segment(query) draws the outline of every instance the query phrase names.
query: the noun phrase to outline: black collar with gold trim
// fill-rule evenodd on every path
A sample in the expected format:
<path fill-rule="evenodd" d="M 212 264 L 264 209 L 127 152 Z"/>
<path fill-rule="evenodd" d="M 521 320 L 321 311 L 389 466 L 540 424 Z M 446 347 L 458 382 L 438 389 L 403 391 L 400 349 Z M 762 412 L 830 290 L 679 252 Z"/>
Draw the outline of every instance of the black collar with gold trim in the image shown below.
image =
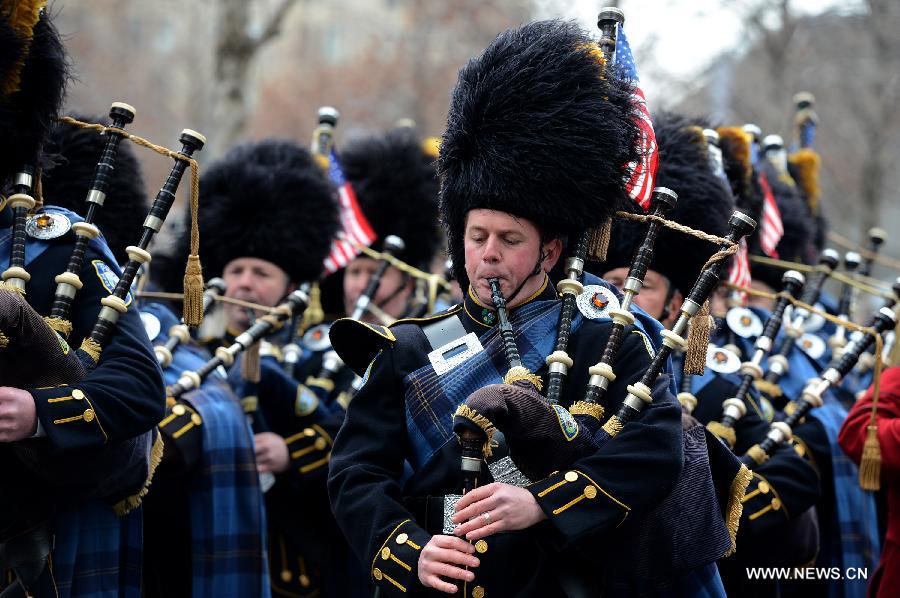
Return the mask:
<path fill-rule="evenodd" d="M 460 314 L 460 317 L 465 317 L 473 322 L 483 328 L 489 328 L 498 323 L 496 311 L 493 307 L 486 306 L 479 300 L 470 286 L 465 296 L 463 304 L 464 314 Z M 558 298 L 554 288 L 550 283 L 549 277 L 545 274 L 542 285 L 529 297 L 521 303 L 509 309 L 510 313 L 514 313 L 518 308 L 531 302 L 538 300 L 553 300 Z"/>

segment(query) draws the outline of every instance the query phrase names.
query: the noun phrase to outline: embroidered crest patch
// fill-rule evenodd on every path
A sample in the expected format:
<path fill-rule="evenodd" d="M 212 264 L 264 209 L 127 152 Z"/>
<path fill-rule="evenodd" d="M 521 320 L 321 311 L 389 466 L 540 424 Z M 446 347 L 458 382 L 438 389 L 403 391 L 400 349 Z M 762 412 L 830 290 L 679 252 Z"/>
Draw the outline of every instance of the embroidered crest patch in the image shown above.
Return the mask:
<path fill-rule="evenodd" d="M 555 412 L 564 435 L 567 441 L 573 440 L 578 434 L 580 430 L 576 421 L 569 411 L 557 404 L 553 404 L 552 406 Z"/>
<path fill-rule="evenodd" d="M 113 270 L 102 260 L 96 259 L 91 262 L 94 267 L 96 274 L 102 285 L 111 295 L 120 279 Z M 130 305 L 133 300 L 131 292 L 126 295 L 125 302 L 126 306 Z"/>
<path fill-rule="evenodd" d="M 298 385 L 297 396 L 295 404 L 295 413 L 299 416 L 306 416 L 314 412 L 318 405 L 319 401 L 318 396 L 303 384 Z"/>

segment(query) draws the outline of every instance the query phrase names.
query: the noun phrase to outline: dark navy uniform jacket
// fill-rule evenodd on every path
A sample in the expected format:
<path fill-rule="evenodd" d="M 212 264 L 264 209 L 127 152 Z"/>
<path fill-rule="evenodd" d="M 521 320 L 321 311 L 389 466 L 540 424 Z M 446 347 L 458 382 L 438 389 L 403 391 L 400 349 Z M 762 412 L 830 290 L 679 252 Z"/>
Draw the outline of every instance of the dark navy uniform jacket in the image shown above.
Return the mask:
<path fill-rule="evenodd" d="M 466 331 L 480 336 L 495 325 L 495 314 L 468 296 L 462 305 L 425 320 L 394 323 L 386 334 L 383 349 L 369 366 L 366 383 L 350 403 L 345 422 L 335 441 L 329 477 L 329 492 L 335 516 L 356 555 L 369 570 L 370 581 L 388 596 L 433 594 L 418 583 L 417 564 L 422 549 L 434 534 L 442 533 L 430 512 L 434 500 L 462 490 L 459 443 L 450 441 L 415 473 L 405 462 L 410 458 L 404 376 L 430 363 L 422 324 L 457 315 Z M 558 574 L 563 568 L 599 588 L 615 567 L 608 564 L 628 538 L 629 526 L 660 501 L 673 486 L 682 468 L 681 410 L 671 393 L 663 393 L 615 438 L 589 456 L 527 487 L 548 518 L 528 530 L 492 535 L 476 546 L 481 564 L 475 571 L 475 582 L 459 585 L 465 596 L 563 596 Z M 576 362 L 568 377 L 561 402 L 565 407 L 582 398 L 587 385 L 588 367 L 599 361 L 612 324 L 609 320 L 585 320 L 570 338 L 569 353 Z M 607 395 L 606 414 L 615 413 L 626 395 L 625 386 L 639 379 L 651 362 L 651 345 L 642 332 L 626 334 L 615 368 L 618 376 Z M 553 287 L 546 287 L 534 300 L 557 299 Z M 493 478 L 483 464 L 479 485 L 489 484 Z M 332 333 L 332 341 L 343 356 L 344 350 Z M 546 377 L 546 367 L 536 373 Z"/>

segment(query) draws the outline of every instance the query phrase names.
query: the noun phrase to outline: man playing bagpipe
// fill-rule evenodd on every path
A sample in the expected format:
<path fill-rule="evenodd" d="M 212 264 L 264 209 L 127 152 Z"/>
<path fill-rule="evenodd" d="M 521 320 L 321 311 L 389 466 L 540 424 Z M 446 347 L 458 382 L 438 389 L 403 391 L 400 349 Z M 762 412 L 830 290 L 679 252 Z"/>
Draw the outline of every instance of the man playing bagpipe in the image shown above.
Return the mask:
<path fill-rule="evenodd" d="M 6 323 L 26 312 L 46 317 L 58 299 L 56 278 L 75 263 L 81 289 L 66 302 L 69 328 L 60 321 L 59 335 L 41 321 L 31 322 L 49 342 L 38 347 L 18 329 L 3 329 L 3 385 L 0 389 L 0 456 L 5 480 L 1 494 L 4 517 L 0 541 L 0 585 L 11 583 L 10 595 L 69 596 L 138 596 L 140 589 L 141 512 L 137 507 L 162 448 L 152 430 L 162 416 L 164 405 L 162 377 L 137 313 L 125 310 L 110 332 L 97 360 L 77 348 L 96 329 L 102 301 L 109 297 L 121 271 L 102 237 L 85 241 L 83 259 L 72 260 L 76 229 L 83 230 L 81 219 L 70 211 L 46 206 L 38 211 L 30 193 L 35 184 L 40 148 L 62 102 L 67 60 L 58 35 L 43 9 L 44 2 L 11 2 L 0 3 L 0 37 L 4 52 L 0 93 L 0 126 L 5 140 L 0 155 L 0 181 L 5 189 L 0 228 L 0 260 L 5 271 L 2 291 L 13 310 L 4 316 Z M 63 372 L 83 371 L 83 376 L 65 382 Z M 17 301 L 23 296 L 33 311 Z M 90 197 L 87 185 L 80 192 Z"/>
<path fill-rule="evenodd" d="M 763 566 L 802 566 L 814 558 L 818 547 L 817 527 L 804 514 L 819 497 L 817 473 L 787 445 L 754 472 L 744 497 L 735 554 L 718 562 L 728 595 L 752 595 L 776 591 L 774 587 L 748 581 L 744 567 Z M 659 185 L 678 190 L 678 202 L 669 217 L 680 224 L 712 234 L 724 234 L 735 202 L 727 185 L 710 165 L 703 124 L 672 114 L 662 114 L 655 119 L 654 127 L 660 151 Z M 707 242 L 664 230 L 659 235 L 655 252 L 636 303 L 662 321 L 670 321 L 710 253 Z M 682 356 L 674 360 L 680 398 L 689 394 L 686 410 L 715 433 L 723 433 L 724 428 L 718 424 L 722 416 L 724 400 L 735 397 L 741 380 L 739 372 L 741 361 L 734 353 L 717 345 L 728 339 L 720 328 L 711 335 L 705 371 L 702 375 L 684 374 Z M 640 226 L 632 222 L 622 222 L 613 227 L 604 278 L 620 287 L 625 283 L 630 262 L 639 243 Z M 769 420 L 754 389 L 742 399 L 746 412 L 723 440 L 740 456 L 767 432 Z M 677 245 L 678 251 L 663 251 Z"/>
<path fill-rule="evenodd" d="M 148 596 L 204 595 L 233 596 L 268 594 L 268 576 L 265 559 L 263 502 L 255 469 L 252 436 L 241 406 L 222 376 L 215 373 L 206 379 L 202 387 L 169 405 L 169 414 L 159 424 L 165 440 L 164 453 L 144 505 L 143 595 Z M 56 204 L 79 213 L 84 213 L 83 193 L 103 145 L 103 137 L 98 132 L 67 123 L 56 124 L 45 148 L 53 165 L 44 172 L 43 189 L 45 196 Z M 95 219 L 118 263 L 128 262 L 127 247 L 139 238 L 144 216 L 150 208 L 139 163 L 128 145 L 119 148 L 114 178 L 110 182 L 105 206 Z M 158 358 L 170 335 L 186 335 L 184 342 L 162 352 L 167 358 L 159 360 L 167 385 L 175 384 L 183 371 L 195 370 L 210 357 L 205 350 L 190 342 L 187 328 L 171 310 L 159 303 L 142 303 L 140 315 Z M 170 264 L 181 274 L 186 255 Z M 82 122 L 101 122 L 99 118 L 75 117 Z"/>
<path fill-rule="evenodd" d="M 510 439 L 465 406 L 485 385 L 510 389 L 520 380 L 539 388 L 550 375 L 544 361 L 554 349 L 562 303 L 549 280 L 567 241 L 574 243 L 615 211 L 626 196 L 622 165 L 637 160 L 631 88 L 605 61 L 597 44 L 571 24 L 539 21 L 504 33 L 460 72 L 440 150 L 441 212 L 458 278 L 467 290 L 463 303 L 427 320 L 400 321 L 389 327 L 340 319 L 331 328 L 332 344 L 349 366 L 366 378 L 351 406 L 334 448 L 328 484 L 335 516 L 359 558 L 368 564 L 371 582 L 386 595 L 433 595 L 461 590 L 464 596 L 598 595 L 601 591 L 649 591 L 722 594 L 715 566 L 691 578 L 690 590 L 681 577 L 655 585 L 655 576 L 635 581 L 627 556 L 648 554 L 633 540 L 644 516 L 663 500 L 675 484 L 683 465 L 681 416 L 665 374 L 652 392 L 654 398 L 637 420 L 601 446 L 592 446 L 589 433 L 564 409 L 584 396 L 589 366 L 599 360 L 611 328 L 609 310 L 618 299 L 611 286 L 593 276 L 569 325 L 569 376 L 549 424 L 586 447 L 581 459 L 563 464 L 552 447 L 531 446 L 544 464 L 557 460 L 558 468 L 530 481 L 515 465 Z M 606 407 L 613 414 L 654 356 L 658 325 L 639 313 L 626 329 Z M 490 434 L 482 459 L 467 457 L 454 433 L 457 422 L 466 419 Z M 504 376 L 512 352 L 522 363 Z M 511 418 L 510 428 L 528 429 L 529 421 Z M 598 428 L 603 409 L 591 409 L 589 413 Z M 714 509 L 711 504 L 694 504 L 696 510 Z"/>
<path fill-rule="evenodd" d="M 352 316 L 359 305 L 364 305 L 358 317 L 366 321 L 384 324 L 410 315 L 423 316 L 431 312 L 428 294 L 417 274 L 428 272 L 441 240 L 438 224 L 437 196 L 438 188 L 433 156 L 427 154 L 414 128 L 402 127 L 374 136 L 351 141 L 338 155 L 339 165 L 356 198 L 361 214 L 377 238 L 368 249 L 377 252 L 389 252 L 392 258 L 412 267 L 409 272 L 364 253 L 353 258 L 343 270 L 332 276 L 341 280 L 340 302 L 345 316 Z M 329 321 L 306 330 L 301 347 L 310 354 L 297 371 L 297 378 L 325 400 L 335 400 L 345 408 L 352 397 L 357 376 L 340 362 L 328 339 Z"/>
<path fill-rule="evenodd" d="M 226 326 L 225 337 L 208 343 L 209 348 L 230 346 L 257 321 L 267 316 L 251 306 L 276 307 L 302 283 L 318 280 L 338 226 L 338 212 L 332 186 L 307 150 L 288 140 L 268 139 L 236 146 L 208 168 L 201 178 L 200 236 L 206 277 L 221 276 L 225 284 L 225 304 L 222 310 Z M 342 419 L 343 408 L 325 400 L 285 372 L 277 339 L 271 336 L 241 354 L 228 369 L 228 379 L 253 426 L 256 461 L 263 485 L 268 523 L 269 563 L 273 592 L 340 595 L 348 582 L 345 547 L 331 517 L 324 484 L 332 441 Z M 187 238 L 177 254 L 185 253 Z M 227 300 L 238 300 L 247 304 L 233 304 Z"/>

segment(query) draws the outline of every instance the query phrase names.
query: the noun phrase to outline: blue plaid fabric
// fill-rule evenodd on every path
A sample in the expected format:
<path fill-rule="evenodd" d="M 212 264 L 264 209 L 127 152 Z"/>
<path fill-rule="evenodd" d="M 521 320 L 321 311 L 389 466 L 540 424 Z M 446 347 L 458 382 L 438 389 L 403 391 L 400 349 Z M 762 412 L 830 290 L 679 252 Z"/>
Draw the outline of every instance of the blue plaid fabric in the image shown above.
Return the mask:
<path fill-rule="evenodd" d="M 192 531 L 193 596 L 241 597 L 270 595 L 265 534 L 266 527 L 264 504 L 255 463 L 252 435 L 240 405 L 223 381 L 209 379 L 199 391 L 188 395 L 185 399 L 201 414 L 204 447 L 197 475 L 193 477 L 190 490 L 190 507 Z"/>
<path fill-rule="evenodd" d="M 614 573 L 611 580 L 609 594 L 611 596 L 651 596 L 655 598 L 726 598 L 726 593 L 716 563 L 711 563 L 705 566 L 693 570 L 683 577 L 662 587 L 653 586 L 648 583 L 636 586 L 634 578 L 629 578 L 628 582 L 618 581 Z"/>
<path fill-rule="evenodd" d="M 406 399 L 405 403 L 408 437 L 410 443 L 409 460 L 414 470 L 419 470 L 448 442 L 456 438 L 452 428 L 454 411 L 472 392 L 487 385 L 501 383 L 508 366 L 503 353 L 499 327 L 495 326 L 482 335 L 479 339 L 484 349 L 461 365 L 439 377 L 430 363 L 405 376 Z M 510 319 L 523 365 L 533 372 L 543 367 L 545 357 L 552 352 L 556 336 L 555 332 L 561 305 L 559 300 L 531 302 L 511 313 Z M 572 333 L 576 331 L 584 319 L 578 313 L 572 323 Z"/>
<path fill-rule="evenodd" d="M 56 592 L 49 588 L 42 588 L 38 595 L 87 598 L 139 598 L 141 592 L 142 526 L 142 513 L 139 507 L 120 519 L 108 504 L 101 501 L 91 501 L 71 510 L 58 514 L 53 523 L 55 542 L 50 568 Z"/>
<path fill-rule="evenodd" d="M 193 596 L 240 597 L 270 596 L 267 559 L 265 506 L 256 468 L 252 432 L 239 402 L 223 378 L 215 371 L 204 382 L 199 390 L 187 394 L 183 397 L 202 417 L 203 451 L 197 470 L 190 483 L 189 506 L 191 517 Z M 163 371 L 166 384 L 174 383 L 182 371 L 195 370 L 207 361 L 208 356 L 201 348 L 180 345 L 174 353 L 172 363 Z M 168 330 L 180 320 L 164 305 L 151 303 L 142 307 L 142 311 L 155 315 L 161 323 L 161 332 L 154 342 L 165 342 Z"/>
<path fill-rule="evenodd" d="M 880 552 L 880 541 L 875 500 L 873 495 L 862 490 L 858 482 L 858 468 L 841 449 L 837 441 L 838 432 L 847 415 L 847 409 L 828 393 L 825 398 L 825 404 L 813 410 L 810 415 L 821 422 L 828 436 L 832 462 L 836 507 L 838 537 L 822 539 L 829 544 L 822 547 L 822 556 L 830 555 L 830 562 L 820 565 L 841 567 L 843 571 L 850 568 L 867 568 L 870 572 L 874 572 Z M 841 583 L 829 583 L 829 596 L 857 597 L 862 598 L 866 595 L 866 583 L 852 579 L 846 579 Z"/>

